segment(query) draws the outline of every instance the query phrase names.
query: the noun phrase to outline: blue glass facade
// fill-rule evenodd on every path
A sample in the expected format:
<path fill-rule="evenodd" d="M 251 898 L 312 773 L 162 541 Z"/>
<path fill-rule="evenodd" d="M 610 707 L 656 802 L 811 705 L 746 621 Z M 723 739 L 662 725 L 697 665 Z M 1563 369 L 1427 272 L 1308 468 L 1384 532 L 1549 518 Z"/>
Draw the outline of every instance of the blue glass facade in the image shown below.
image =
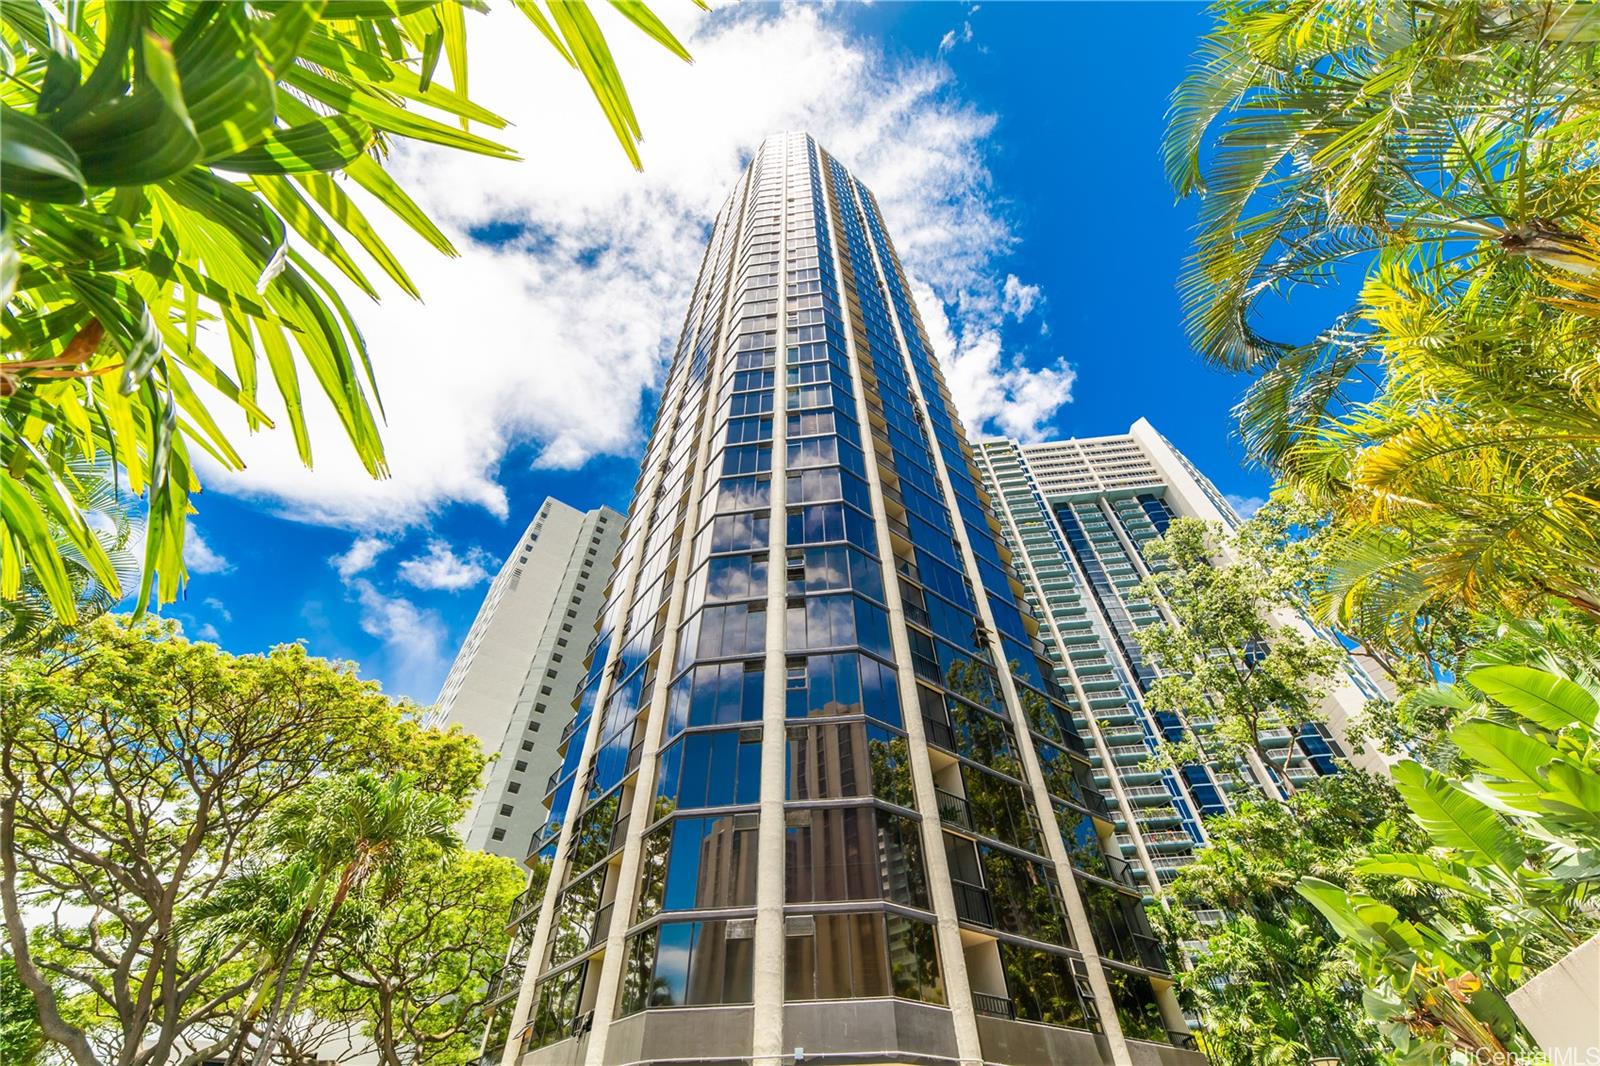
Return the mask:
<path fill-rule="evenodd" d="M 1029 1022 L 1102 1035 L 1102 1041 L 1166 1040 L 1179 1015 L 1130 870 L 1114 840 L 1115 818 L 1095 786 L 1091 756 L 1045 646 L 871 192 L 807 136 L 790 133 L 764 141 L 716 222 L 669 375 L 564 753 L 548 794 L 552 820 L 535 859 L 550 864 L 549 893 L 519 924 L 531 976 L 507 993 L 487 1053 L 545 1061 L 610 1061 L 619 1042 L 667 1013 L 715 1008 L 715 1032 L 745 1031 L 728 1055 L 772 1062 L 807 1029 L 813 1004 L 868 1001 L 917 1015 L 924 1038 L 963 1057 L 1003 1061 L 1004 1027 Z M 816 1053 L 883 1052 L 847 1026 L 805 1038 Z"/>

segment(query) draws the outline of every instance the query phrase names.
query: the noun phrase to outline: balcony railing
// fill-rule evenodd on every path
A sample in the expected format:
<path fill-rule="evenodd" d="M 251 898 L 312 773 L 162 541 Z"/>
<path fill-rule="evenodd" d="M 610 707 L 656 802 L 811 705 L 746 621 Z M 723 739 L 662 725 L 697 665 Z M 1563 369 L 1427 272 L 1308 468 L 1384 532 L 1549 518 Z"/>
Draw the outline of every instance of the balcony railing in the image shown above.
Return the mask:
<path fill-rule="evenodd" d="M 968 830 L 974 829 L 969 802 L 963 797 L 935 787 L 936 798 L 938 803 L 939 815 L 941 820 Z"/>
<path fill-rule="evenodd" d="M 955 750 L 954 734 L 951 725 L 946 721 L 940 721 L 924 715 L 924 726 L 928 742 L 952 751 Z"/>
<path fill-rule="evenodd" d="M 952 884 L 958 918 L 988 927 L 994 927 L 993 909 L 990 895 L 985 888 L 952 878 Z"/>
<path fill-rule="evenodd" d="M 975 1012 L 983 1015 L 1011 1020 L 1015 1020 L 1016 1016 L 1014 1003 L 1010 998 L 977 992 L 973 992 L 973 1003 Z"/>

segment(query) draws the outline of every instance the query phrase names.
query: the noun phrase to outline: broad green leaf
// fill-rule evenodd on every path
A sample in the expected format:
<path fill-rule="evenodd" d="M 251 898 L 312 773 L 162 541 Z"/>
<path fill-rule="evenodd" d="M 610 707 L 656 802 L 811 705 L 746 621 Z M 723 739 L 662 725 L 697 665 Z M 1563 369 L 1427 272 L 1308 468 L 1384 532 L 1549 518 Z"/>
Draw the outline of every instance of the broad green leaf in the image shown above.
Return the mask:
<path fill-rule="evenodd" d="M 144 76 L 128 95 L 118 95 L 65 123 L 52 126 L 77 152 L 84 178 L 90 186 L 122 186 L 148 184 L 179 174 L 200 158 L 201 146 L 184 106 L 176 68 L 167 45 L 148 33 L 142 41 Z"/>
<path fill-rule="evenodd" d="M 210 159 L 242 151 L 270 129 L 275 119 L 276 88 L 251 36 L 248 9 L 243 4 L 223 3 L 200 9 L 173 45 L 186 108 L 201 145 L 201 159 Z"/>
<path fill-rule="evenodd" d="M 299 459 L 307 469 L 312 467 L 313 458 L 295 362 L 282 328 L 274 321 L 254 323 L 255 331 L 261 342 L 261 349 L 266 358 L 267 364 L 284 405 Z"/>
<path fill-rule="evenodd" d="M 9 304 L 16 287 L 20 270 L 20 259 L 12 235 L 11 227 L 8 220 L 0 219 L 0 308 Z"/>
<path fill-rule="evenodd" d="M 159 360 L 162 350 L 161 338 L 147 304 L 131 284 L 110 276 L 69 272 L 68 277 L 81 299 L 90 309 L 123 354 L 124 359 L 120 388 L 125 395 L 132 394 Z"/>
<path fill-rule="evenodd" d="M 640 129 L 620 76 L 602 34 L 585 4 L 574 0 L 549 0 L 551 16 L 565 43 L 575 65 L 588 83 L 632 165 L 637 169 L 643 168 L 637 145 Z"/>
<path fill-rule="evenodd" d="M 1546 784 L 1542 771 L 1552 762 L 1560 758 L 1560 754 L 1554 747 L 1511 727 L 1480 719 L 1474 719 L 1461 724 L 1452 731 L 1452 739 L 1463 755 L 1491 773 L 1535 793 L 1544 789 Z"/>
<path fill-rule="evenodd" d="M 328 0 L 322 16 L 328 19 L 377 19 L 397 17 L 420 12 L 433 7 L 440 0 Z"/>
<path fill-rule="evenodd" d="M 1392 774 L 1395 785 L 1418 820 L 1438 844 L 1459 850 L 1465 863 L 1476 865 L 1493 864 L 1510 875 L 1524 864 L 1526 854 L 1512 831 L 1494 811 L 1447 781 L 1443 776 L 1412 761 L 1404 761 L 1393 767 Z"/>
<path fill-rule="evenodd" d="M 339 170 L 363 154 L 374 143 L 373 127 L 362 121 L 342 116 L 329 116 L 301 124 L 274 130 L 241 152 L 212 160 L 212 165 L 218 169 L 253 174 L 281 174 Z"/>
<path fill-rule="evenodd" d="M 4 173 L 4 192 L 21 198 L 51 203 L 79 203 L 85 198 L 85 182 L 77 154 L 70 145 L 47 126 L 7 105 L 0 104 L 0 167 Z"/>
<path fill-rule="evenodd" d="M 1360 874 L 1400 877 L 1419 881 L 1452 891 L 1480 898 L 1490 898 L 1489 893 L 1472 880 L 1470 869 L 1458 863 L 1437 861 L 1425 855 L 1379 854 L 1358 861 L 1353 868 Z"/>
<path fill-rule="evenodd" d="M 323 13 L 326 0 L 296 0 L 275 7 L 271 18 L 255 22 L 252 28 L 252 34 L 271 75 L 275 78 L 281 77 L 296 61 L 308 36 L 314 31 Z"/>
<path fill-rule="evenodd" d="M 1550 766 L 1548 776 L 1553 788 L 1544 799 L 1545 808 L 1574 816 L 1585 822 L 1589 846 L 1600 844 L 1600 774 L 1573 764 L 1564 762 Z"/>
<path fill-rule="evenodd" d="M 1594 730 L 1600 706 L 1594 695 L 1582 686 L 1558 675 L 1533 667 L 1518 665 L 1502 665 L 1481 668 L 1466 674 L 1467 681 L 1516 713 L 1548 729 L 1558 730 L 1577 723 Z"/>
<path fill-rule="evenodd" d="M 1380 940 L 1379 935 L 1359 917 L 1349 895 L 1337 885 L 1315 877 L 1304 877 L 1295 886 L 1296 891 L 1316 908 L 1329 922 L 1338 934 L 1348 939 L 1371 944 Z"/>
<path fill-rule="evenodd" d="M 345 169 L 345 173 L 375 197 L 387 208 L 436 249 L 446 255 L 454 257 L 459 254 L 446 235 L 431 221 L 426 214 L 376 161 L 368 157 L 362 157 Z"/>
<path fill-rule="evenodd" d="M 61 619 L 69 624 L 76 621 L 77 614 L 70 581 L 55 545 L 50 525 L 35 499 L 10 473 L 0 474 L 0 510 L 4 515 L 4 528 L 8 548 L 14 543 L 21 552 L 8 551 L 5 556 L 4 593 L 8 598 L 15 597 L 20 586 L 21 564 L 25 561 Z"/>
<path fill-rule="evenodd" d="M 328 71 L 372 82 L 384 92 L 422 103 L 496 129 L 506 127 L 505 119 L 455 91 L 437 83 L 425 84 L 419 73 L 404 65 L 361 50 L 349 41 L 319 32 L 307 39 L 304 50 L 306 57 Z"/>
<path fill-rule="evenodd" d="M 456 93 L 464 97 L 468 94 L 468 63 L 466 29 L 462 7 L 458 3 L 446 2 L 435 8 L 443 33 L 443 46 L 452 76 L 452 87 Z"/>

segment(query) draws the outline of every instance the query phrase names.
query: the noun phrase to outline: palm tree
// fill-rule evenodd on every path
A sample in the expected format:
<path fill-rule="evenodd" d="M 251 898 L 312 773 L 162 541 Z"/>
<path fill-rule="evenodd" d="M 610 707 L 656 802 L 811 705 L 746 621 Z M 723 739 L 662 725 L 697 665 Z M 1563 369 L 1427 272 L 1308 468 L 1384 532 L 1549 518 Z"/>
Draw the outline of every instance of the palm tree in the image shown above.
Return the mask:
<path fill-rule="evenodd" d="M 352 895 L 370 891 L 380 899 L 392 899 L 404 886 L 408 871 L 421 862 L 437 861 L 461 844 L 453 829 L 458 807 L 450 797 L 421 791 L 407 774 L 385 779 L 365 772 L 320 780 L 291 799 L 275 817 L 267 835 L 269 846 L 290 857 L 285 874 L 304 883 L 303 901 L 287 938 L 266 1031 L 253 1059 L 260 1066 L 267 1064 L 286 1020 L 294 1016 L 318 951 Z M 292 961 L 298 953 L 300 960 L 296 973 Z"/>
<path fill-rule="evenodd" d="M 1591 146 L 1600 118 L 1600 7 L 1577 3 L 1284 0 L 1266 4 L 1232 0 L 1216 5 L 1217 28 L 1202 42 L 1199 65 L 1175 93 L 1166 149 L 1167 171 L 1180 195 L 1200 197 L 1199 234 L 1181 282 L 1192 337 L 1206 360 L 1256 377 L 1237 410 L 1248 452 L 1283 478 L 1288 490 L 1329 509 L 1339 530 L 1324 605 L 1334 621 L 1415 617 L 1453 607 L 1525 609 L 1550 597 L 1600 614 L 1600 544 L 1597 540 L 1600 406 L 1593 367 L 1600 343 L 1593 288 L 1600 276 L 1593 221 L 1600 212 L 1600 175 Z M 1310 285 L 1356 287 L 1356 297 L 1314 337 L 1270 337 L 1254 320 L 1264 301 Z"/>
<path fill-rule="evenodd" d="M 273 424 L 257 402 L 263 362 L 283 405 L 299 457 L 309 466 L 313 455 L 300 399 L 302 369 L 310 369 L 369 474 L 387 476 L 376 382 L 360 330 L 335 289 L 306 256 L 313 249 L 367 295 L 378 293 L 343 242 L 348 237 L 405 293 L 419 296 L 406 271 L 335 176 L 349 179 L 443 254 L 456 255 L 451 243 L 383 169 L 383 152 L 398 137 L 503 159 L 513 152 L 467 127 L 503 128 L 505 121 L 467 97 L 466 0 L 306 0 L 294 3 L 174 3 L 169 0 L 6 1 L 0 24 L 0 306 L 0 587 L 14 596 L 23 568 L 31 567 L 59 620 L 73 623 L 77 605 L 54 565 L 66 540 L 102 586 L 121 589 L 118 571 L 84 516 L 85 502 L 67 468 L 74 461 L 117 464 L 134 494 L 149 493 L 141 606 L 175 597 L 183 578 L 184 525 L 198 483 L 191 449 L 201 449 L 226 469 L 243 463 L 201 398 L 200 382 L 241 409 L 251 429 Z M 639 125 L 598 23 L 582 0 L 516 0 L 541 37 L 586 79 L 631 162 L 638 167 Z M 684 60 L 689 55 L 642 1 L 616 0 L 616 11 Z M 202 328 L 227 341 L 228 369 L 199 344 Z M 443 56 L 451 86 L 435 78 Z"/>

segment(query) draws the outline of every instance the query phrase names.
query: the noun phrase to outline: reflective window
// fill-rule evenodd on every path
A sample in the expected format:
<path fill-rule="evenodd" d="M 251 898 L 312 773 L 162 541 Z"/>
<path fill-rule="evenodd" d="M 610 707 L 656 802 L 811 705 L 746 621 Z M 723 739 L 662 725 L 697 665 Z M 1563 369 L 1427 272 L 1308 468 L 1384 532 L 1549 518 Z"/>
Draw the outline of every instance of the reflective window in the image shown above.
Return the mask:
<path fill-rule="evenodd" d="M 1096 1029 L 1084 1004 L 1084 995 L 1073 969 L 1073 958 L 1002 941 L 998 945 L 1009 994 L 1019 1019 L 1072 1028 Z"/>
<path fill-rule="evenodd" d="M 722 658 L 758 654 L 764 649 L 766 624 L 765 602 L 753 601 L 705 608 L 690 619 L 680 630 L 679 666 L 686 666 L 696 658 Z"/>
<path fill-rule="evenodd" d="M 754 816 L 723 815 L 715 818 L 680 818 L 654 832 L 663 833 L 670 830 L 670 842 L 661 893 L 661 908 L 670 911 L 754 905 L 757 840 Z"/>
<path fill-rule="evenodd" d="M 1023 785 L 963 764 L 960 772 L 974 830 L 986 836 L 1043 855 L 1031 798 Z"/>
<path fill-rule="evenodd" d="M 624 971 L 619 1008 L 622 1015 L 652 1007 L 749 1003 L 751 999 L 752 945 L 753 919 L 739 919 L 696 922 L 669 922 L 630 937 L 625 947 Z"/>
<path fill-rule="evenodd" d="M 945 1003 L 933 925 L 899 915 L 866 914 L 862 915 L 824 915 L 791 917 L 786 923 L 785 958 L 785 997 L 791 1001 L 891 995 L 936 1004 Z"/>
<path fill-rule="evenodd" d="M 770 477 L 730 477 L 721 479 L 714 511 L 724 513 L 770 507 Z M 764 532 L 760 542 L 765 545 L 766 539 Z"/>
<path fill-rule="evenodd" d="M 754 804 L 759 794 L 760 729 L 742 729 L 690 733 L 673 742 L 659 756 L 657 815 L 676 809 Z"/>
<path fill-rule="evenodd" d="M 839 724 L 812 724 L 788 728 L 787 777 L 787 798 L 792 801 L 874 796 L 907 808 L 914 808 L 907 741 L 904 736 L 862 721 Z"/>
<path fill-rule="evenodd" d="M 581 964 L 540 982 L 535 996 L 536 1002 L 529 1028 L 529 1047 L 538 1048 L 571 1035 L 572 1024 L 577 1015 L 582 995 L 586 966 Z"/>
<path fill-rule="evenodd" d="M 787 718 L 801 718 L 864 713 L 898 728 L 902 724 L 897 682 L 893 668 L 874 659 L 852 653 L 793 657 L 788 661 L 787 698 Z"/>
<path fill-rule="evenodd" d="M 1168 1039 L 1167 1029 L 1153 988 L 1148 977 L 1111 966 L 1103 968 L 1125 1037 L 1164 1042 Z"/>
<path fill-rule="evenodd" d="M 601 869 L 567 886 L 557 897 L 549 939 L 548 966 L 555 966 L 574 958 L 589 948 L 604 885 L 605 870 Z"/>
<path fill-rule="evenodd" d="M 853 595 L 816 596 L 790 601 L 787 608 L 787 649 L 791 651 L 856 646 L 886 657 L 893 656 L 889 643 L 887 613 L 883 608 Z"/>
<path fill-rule="evenodd" d="M 978 850 L 985 883 L 990 895 L 996 926 L 1016 934 L 1051 943 L 1068 944 L 1069 940 L 1063 918 L 1064 910 L 1056 877 L 1050 865 L 998 847 L 980 845 Z"/>
<path fill-rule="evenodd" d="M 666 737 L 675 737 L 687 727 L 760 721 L 762 713 L 764 671 L 760 659 L 741 662 L 703 664 L 695 667 L 673 684 L 669 697 Z"/>
<path fill-rule="evenodd" d="M 798 903 L 882 898 L 923 909 L 928 906 L 925 871 L 922 859 L 919 827 L 913 820 L 871 807 L 791 808 L 786 815 L 786 898 L 789 903 Z"/>

